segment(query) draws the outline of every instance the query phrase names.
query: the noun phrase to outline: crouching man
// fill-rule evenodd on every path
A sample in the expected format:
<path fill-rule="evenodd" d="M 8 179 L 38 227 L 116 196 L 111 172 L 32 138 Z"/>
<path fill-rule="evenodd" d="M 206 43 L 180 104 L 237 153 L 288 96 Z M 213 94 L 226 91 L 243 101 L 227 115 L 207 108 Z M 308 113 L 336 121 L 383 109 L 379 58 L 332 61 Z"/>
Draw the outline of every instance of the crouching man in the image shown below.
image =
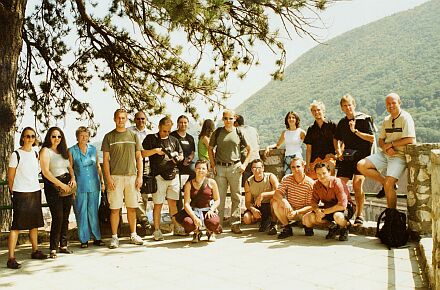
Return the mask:
<path fill-rule="evenodd" d="M 279 239 L 283 239 L 293 235 L 293 232 L 291 226 L 293 222 L 297 221 L 301 222 L 305 214 L 311 211 L 311 201 L 314 183 L 313 179 L 305 175 L 305 163 L 303 159 L 295 156 L 291 161 L 290 165 L 292 174 L 289 174 L 284 177 L 275 192 L 272 204 L 276 216 L 284 228 L 278 236 Z M 313 236 L 313 229 L 307 226 L 304 229 L 306 236 Z"/>
<path fill-rule="evenodd" d="M 271 209 L 271 201 L 273 197 L 275 189 L 277 188 L 279 183 L 275 175 L 264 171 L 264 166 L 261 159 L 254 159 L 251 164 L 251 170 L 253 174 L 246 181 L 244 186 L 245 194 L 245 205 L 247 210 L 244 214 L 243 219 L 244 224 L 251 224 L 260 221 L 259 231 L 264 232 L 268 231 L 268 234 L 274 235 L 277 233 L 275 227 L 276 223 L 276 219 Z"/>
<path fill-rule="evenodd" d="M 316 225 L 329 225 L 329 231 L 325 239 L 334 239 L 339 233 L 339 241 L 346 241 L 348 238 L 350 224 L 349 219 L 354 215 L 354 207 L 351 200 L 347 186 L 339 179 L 330 175 L 330 166 L 326 163 L 317 163 L 314 168 L 318 179 L 314 185 L 311 203 L 312 211 L 308 213 L 304 216 L 303 222 L 306 227 L 312 227 Z M 322 207 L 317 206 L 320 202 L 324 203 Z"/>

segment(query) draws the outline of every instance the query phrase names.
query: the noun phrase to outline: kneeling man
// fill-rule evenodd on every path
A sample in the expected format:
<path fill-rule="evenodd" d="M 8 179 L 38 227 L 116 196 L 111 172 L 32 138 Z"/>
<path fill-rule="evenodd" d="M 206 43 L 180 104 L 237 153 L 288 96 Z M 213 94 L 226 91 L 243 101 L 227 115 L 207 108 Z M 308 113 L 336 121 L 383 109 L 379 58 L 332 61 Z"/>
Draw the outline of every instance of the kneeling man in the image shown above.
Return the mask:
<path fill-rule="evenodd" d="M 326 163 L 317 163 L 314 168 L 318 178 L 313 188 L 313 193 L 311 203 L 312 211 L 304 216 L 303 222 L 305 226 L 310 227 L 319 224 L 329 224 L 329 231 L 325 239 L 334 239 L 339 232 L 339 241 L 345 241 L 348 239 L 348 235 L 350 223 L 349 220 L 354 214 L 354 207 L 347 186 L 340 179 L 330 175 L 330 166 Z M 317 206 L 320 202 L 324 205 L 321 207 Z"/>
<path fill-rule="evenodd" d="M 289 174 L 284 177 L 275 192 L 272 204 L 276 216 L 283 226 L 283 230 L 278 236 L 279 239 L 283 239 L 293 235 L 290 221 L 302 221 L 304 215 L 311 211 L 311 201 L 314 183 L 313 179 L 305 175 L 305 163 L 303 159 L 295 156 L 291 161 L 290 165 L 292 174 Z M 304 227 L 305 235 L 308 236 L 313 236 L 313 228 Z"/>
<path fill-rule="evenodd" d="M 271 210 L 271 201 L 273 197 L 275 189 L 277 188 L 279 183 L 275 175 L 264 171 L 264 166 L 261 159 L 254 159 L 251 164 L 251 170 L 253 174 L 246 181 L 244 186 L 245 194 L 245 205 L 247 210 L 244 214 L 243 219 L 244 224 L 250 224 L 261 220 L 259 230 L 261 232 L 266 232 L 269 228 L 269 234 L 276 235 L 275 223 L 276 225 L 276 219 Z"/>

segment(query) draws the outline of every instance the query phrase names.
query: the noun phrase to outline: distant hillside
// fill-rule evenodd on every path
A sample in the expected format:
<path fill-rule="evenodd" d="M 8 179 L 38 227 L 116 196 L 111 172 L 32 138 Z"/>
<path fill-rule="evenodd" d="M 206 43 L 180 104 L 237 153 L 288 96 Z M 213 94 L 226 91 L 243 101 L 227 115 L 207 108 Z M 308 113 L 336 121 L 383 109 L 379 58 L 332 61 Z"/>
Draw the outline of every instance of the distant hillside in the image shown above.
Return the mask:
<path fill-rule="evenodd" d="M 340 97 L 346 93 L 352 94 L 357 99 L 357 109 L 373 116 L 378 127 L 386 114 L 384 99 L 388 92 L 395 91 L 402 97 L 403 107 L 412 114 L 416 124 L 418 142 L 440 142 L 440 16 L 440 1 L 431 1 L 414 9 L 399 13 L 353 30 L 331 40 L 308 51 L 287 68 L 284 81 L 273 81 L 252 96 L 237 108 L 237 112 L 243 114 L 247 124 L 255 126 L 259 130 L 263 146 L 275 142 L 284 126 L 284 115 L 291 110 L 298 112 L 302 120 L 300 125 L 305 129 L 313 122 L 308 105 L 315 99 L 321 100 L 327 105 L 327 117 L 337 122 L 343 115 L 339 107 Z"/>

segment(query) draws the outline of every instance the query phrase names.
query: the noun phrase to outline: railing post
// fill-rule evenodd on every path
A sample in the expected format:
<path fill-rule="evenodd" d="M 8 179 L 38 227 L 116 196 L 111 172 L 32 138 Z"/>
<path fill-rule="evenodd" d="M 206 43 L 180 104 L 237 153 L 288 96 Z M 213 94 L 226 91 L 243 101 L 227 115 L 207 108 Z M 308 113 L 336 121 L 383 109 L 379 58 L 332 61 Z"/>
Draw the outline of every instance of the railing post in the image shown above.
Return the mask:
<path fill-rule="evenodd" d="M 433 244 L 432 263 L 434 275 L 434 282 L 433 289 L 440 289 L 440 208 L 439 203 L 440 205 L 440 150 L 431 150 L 431 176 L 432 198 L 432 228 Z"/>

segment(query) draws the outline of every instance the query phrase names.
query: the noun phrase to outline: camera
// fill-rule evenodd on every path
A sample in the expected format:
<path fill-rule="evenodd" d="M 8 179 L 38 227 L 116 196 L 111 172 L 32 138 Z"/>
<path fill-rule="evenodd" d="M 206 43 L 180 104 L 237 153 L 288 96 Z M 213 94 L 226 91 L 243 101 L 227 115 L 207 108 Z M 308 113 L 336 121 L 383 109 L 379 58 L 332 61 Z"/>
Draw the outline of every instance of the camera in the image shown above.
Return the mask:
<path fill-rule="evenodd" d="M 172 160 L 177 163 L 178 161 L 179 163 L 179 156 L 178 152 L 174 151 L 169 147 L 162 147 L 162 149 L 167 156 Z"/>

